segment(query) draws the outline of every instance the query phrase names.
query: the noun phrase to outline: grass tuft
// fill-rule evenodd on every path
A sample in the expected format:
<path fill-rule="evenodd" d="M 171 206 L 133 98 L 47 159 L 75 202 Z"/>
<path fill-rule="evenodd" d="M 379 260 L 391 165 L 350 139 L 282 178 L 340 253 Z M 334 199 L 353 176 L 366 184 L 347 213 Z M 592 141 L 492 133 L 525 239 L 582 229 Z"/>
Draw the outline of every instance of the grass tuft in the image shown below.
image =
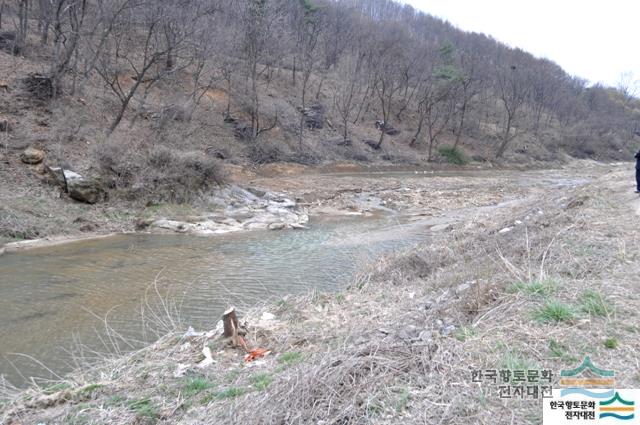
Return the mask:
<path fill-rule="evenodd" d="M 272 381 L 273 383 L 273 377 L 270 375 L 266 373 L 260 373 L 251 377 L 251 381 L 254 388 L 257 390 L 261 391 L 267 388 Z"/>
<path fill-rule="evenodd" d="M 618 347 L 619 343 L 617 338 L 613 337 L 609 338 L 607 338 L 604 342 L 604 346 L 609 349 L 615 349 Z"/>
<path fill-rule="evenodd" d="M 570 305 L 561 302 L 557 300 L 550 300 L 534 311 L 534 319 L 539 322 L 546 323 L 572 321 L 575 317 L 575 313 L 573 309 Z"/>
<path fill-rule="evenodd" d="M 281 354 L 278 358 L 278 362 L 284 365 L 291 365 L 296 364 L 302 361 L 302 354 L 299 352 L 288 352 Z"/>
<path fill-rule="evenodd" d="M 459 341 L 463 342 L 475 336 L 476 336 L 477 332 L 475 328 L 467 326 L 462 326 L 458 328 L 457 328 L 455 332 L 454 333 L 455 338 Z"/>
<path fill-rule="evenodd" d="M 221 400 L 235 398 L 245 394 L 247 391 L 247 389 L 240 387 L 231 387 L 219 392 L 218 392 L 213 395 L 216 400 Z"/>
<path fill-rule="evenodd" d="M 567 347 L 560 343 L 556 340 L 552 338 L 549 341 L 548 347 L 552 358 L 557 358 L 567 362 L 573 362 L 577 361 L 576 357 L 572 356 L 568 351 Z"/>
<path fill-rule="evenodd" d="M 399 393 L 398 398 L 396 402 L 395 407 L 396 412 L 400 413 L 406 410 L 409 402 L 411 398 L 411 395 L 409 390 L 405 388 Z"/>
<path fill-rule="evenodd" d="M 605 317 L 609 315 L 613 310 L 613 309 L 607 302 L 600 293 L 591 290 L 587 290 L 582 296 L 581 303 L 581 310 L 584 312 L 593 316 L 600 316 Z"/>
<path fill-rule="evenodd" d="M 528 359 L 524 358 L 519 354 L 512 351 L 507 351 L 503 358 L 502 365 L 504 369 L 515 370 L 527 370 L 536 368 L 534 363 Z"/>
<path fill-rule="evenodd" d="M 529 295 L 549 296 L 555 292 L 557 288 L 557 282 L 550 279 L 546 279 L 541 281 L 523 282 L 517 282 L 511 285 L 508 290 L 511 293 L 523 293 Z"/>
<path fill-rule="evenodd" d="M 201 392 L 213 387 L 213 383 L 202 377 L 192 378 L 187 381 L 184 386 L 184 394 L 187 396 L 191 396 L 199 394 Z"/>
<path fill-rule="evenodd" d="M 145 398 L 146 399 L 132 400 L 128 402 L 127 407 L 132 411 L 139 417 L 144 418 L 148 418 L 154 420 L 159 416 L 158 409 L 156 405 L 149 399 Z"/>

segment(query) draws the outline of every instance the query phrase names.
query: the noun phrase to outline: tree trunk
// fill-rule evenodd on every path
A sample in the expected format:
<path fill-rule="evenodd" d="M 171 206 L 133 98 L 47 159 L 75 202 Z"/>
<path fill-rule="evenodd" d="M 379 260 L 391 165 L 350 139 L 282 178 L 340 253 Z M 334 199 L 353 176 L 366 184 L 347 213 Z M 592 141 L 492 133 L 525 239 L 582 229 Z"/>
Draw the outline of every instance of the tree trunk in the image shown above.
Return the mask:
<path fill-rule="evenodd" d="M 461 115 L 458 127 L 456 133 L 456 138 L 453 147 L 454 151 L 458 146 L 460 142 L 461 136 L 463 130 L 465 115 L 467 107 L 467 103 L 465 99 L 461 108 Z"/>
<path fill-rule="evenodd" d="M 224 330 L 223 336 L 226 338 L 231 338 L 237 335 L 239 325 L 237 317 L 235 310 L 235 307 L 231 307 L 224 312 L 222 317 Z"/>
<path fill-rule="evenodd" d="M 496 154 L 497 159 L 502 157 L 510 140 L 510 133 L 512 122 L 512 116 L 509 115 L 506 126 L 505 132 L 502 141 Z"/>
<path fill-rule="evenodd" d="M 292 76 L 293 86 L 297 85 L 296 84 L 296 57 L 294 57 L 293 62 Z"/>
<path fill-rule="evenodd" d="M 20 0 L 19 7 L 19 29 L 16 42 L 16 49 L 19 53 L 25 48 L 26 42 L 28 26 L 28 0 Z"/>
<path fill-rule="evenodd" d="M 226 338 L 230 338 L 231 342 L 234 347 L 241 347 L 247 349 L 246 343 L 243 338 L 246 334 L 246 328 L 240 326 L 235 310 L 235 307 L 231 307 L 224 312 L 222 317 L 223 323 L 223 336 Z"/>

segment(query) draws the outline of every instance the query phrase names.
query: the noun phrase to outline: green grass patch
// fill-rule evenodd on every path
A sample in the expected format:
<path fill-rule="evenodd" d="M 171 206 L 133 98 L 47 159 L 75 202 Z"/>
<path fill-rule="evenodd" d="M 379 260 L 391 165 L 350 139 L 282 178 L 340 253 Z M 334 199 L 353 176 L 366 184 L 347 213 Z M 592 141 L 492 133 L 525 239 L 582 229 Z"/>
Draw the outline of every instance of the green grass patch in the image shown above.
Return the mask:
<path fill-rule="evenodd" d="M 240 374 L 240 370 L 236 369 L 233 369 L 227 373 L 225 377 L 225 380 L 230 383 L 232 383 L 236 381 L 239 378 Z"/>
<path fill-rule="evenodd" d="M 226 389 L 212 394 L 212 398 L 216 400 L 222 400 L 235 398 L 243 395 L 249 391 L 245 388 L 239 387 L 230 387 Z"/>
<path fill-rule="evenodd" d="M 66 382 L 61 382 L 59 383 L 53 384 L 44 388 L 43 388 L 42 392 L 46 395 L 50 395 L 64 390 L 71 389 L 72 385 Z"/>
<path fill-rule="evenodd" d="M 158 408 L 150 399 L 146 398 L 144 399 L 132 400 L 127 403 L 127 407 L 139 417 L 142 418 L 147 418 L 152 420 L 156 420 L 159 417 Z"/>
<path fill-rule="evenodd" d="M 605 317 L 609 315 L 613 310 L 613 309 L 600 293 L 590 290 L 588 290 L 582 295 L 581 300 L 581 307 L 580 305 L 582 311 L 593 316 L 601 316 Z"/>
<path fill-rule="evenodd" d="M 517 282 L 511 285 L 507 290 L 511 293 L 521 293 L 529 295 L 549 296 L 555 292 L 557 288 L 557 282 L 551 279 L 546 279 L 541 281 L 523 282 Z"/>
<path fill-rule="evenodd" d="M 409 402 L 411 398 L 410 391 L 407 389 L 403 389 L 399 394 L 395 404 L 395 408 L 396 412 L 400 413 L 406 410 L 408 403 Z"/>
<path fill-rule="evenodd" d="M 90 384 L 78 389 L 78 391 L 73 395 L 77 398 L 88 398 L 97 390 L 103 387 L 105 385 L 99 384 Z"/>
<path fill-rule="evenodd" d="M 542 323 L 553 323 L 569 321 L 573 320 L 575 317 L 575 313 L 573 309 L 570 305 L 561 302 L 557 300 L 550 300 L 535 310 L 533 315 L 535 320 Z"/>
<path fill-rule="evenodd" d="M 105 406 L 110 407 L 122 406 L 125 404 L 126 398 L 126 397 L 119 395 L 115 395 L 108 398 L 105 403 Z"/>
<path fill-rule="evenodd" d="M 459 149 L 449 146 L 443 146 L 438 149 L 438 153 L 447 160 L 448 163 L 459 165 L 465 165 L 468 161 L 463 153 Z"/>
<path fill-rule="evenodd" d="M 607 338 L 604 342 L 604 346 L 609 349 L 615 349 L 618 347 L 619 343 L 618 339 L 614 337 L 610 337 L 612 338 Z"/>
<path fill-rule="evenodd" d="M 560 343 L 554 339 L 550 339 L 548 346 L 551 357 L 554 358 L 560 359 L 563 361 L 572 363 L 577 361 L 577 358 L 569 354 L 567 347 Z"/>
<path fill-rule="evenodd" d="M 215 385 L 203 377 L 199 377 L 197 378 L 192 378 L 188 379 L 184 386 L 184 394 L 187 396 L 191 396 L 199 394 L 199 393 L 208 389 Z"/>
<path fill-rule="evenodd" d="M 462 326 L 458 328 L 457 328 L 454 333 L 454 337 L 459 341 L 463 342 L 477 335 L 476 329 L 472 327 Z"/>
<path fill-rule="evenodd" d="M 505 353 L 502 362 L 502 366 L 504 369 L 515 370 L 523 370 L 536 369 L 536 365 L 530 360 L 525 358 L 518 353 L 509 351 Z"/>
<path fill-rule="evenodd" d="M 301 362 L 303 357 L 301 353 L 297 352 L 287 352 L 282 354 L 278 357 L 278 361 L 280 364 L 287 365 L 293 365 L 298 363 Z"/>
<path fill-rule="evenodd" d="M 252 384 L 255 389 L 261 391 L 266 389 L 273 381 L 273 377 L 266 373 L 260 373 L 251 377 Z"/>

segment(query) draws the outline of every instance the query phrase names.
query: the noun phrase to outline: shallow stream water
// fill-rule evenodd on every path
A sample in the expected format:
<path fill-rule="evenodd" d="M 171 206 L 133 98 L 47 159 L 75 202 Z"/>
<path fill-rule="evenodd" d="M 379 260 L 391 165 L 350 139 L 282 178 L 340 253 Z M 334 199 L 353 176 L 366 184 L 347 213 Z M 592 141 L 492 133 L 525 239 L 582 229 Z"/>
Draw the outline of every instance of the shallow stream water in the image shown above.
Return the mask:
<path fill-rule="evenodd" d="M 102 319 L 126 340 L 151 341 L 155 335 L 144 331 L 141 310 L 145 306 L 145 317 L 157 325 L 159 321 L 149 315 L 153 311 L 166 320 L 160 298 L 169 300 L 180 313 L 183 324 L 199 329 L 208 329 L 215 325 L 223 310 L 230 305 L 243 307 L 292 293 L 300 293 L 311 289 L 330 290 L 347 283 L 362 266 L 379 254 L 411 245 L 426 237 L 427 227 L 414 224 L 402 224 L 393 216 L 377 217 L 341 217 L 312 220 L 308 230 L 243 232 L 207 237 L 180 235 L 123 235 L 102 239 L 80 241 L 0 256 L 0 372 L 14 384 L 23 385 L 29 376 L 50 377 L 52 372 L 62 374 L 74 368 L 72 352 L 90 359 L 93 351 L 113 351 L 114 347 Z M 116 346 L 127 349 L 120 339 Z M 33 360 L 42 361 L 50 371 Z"/>

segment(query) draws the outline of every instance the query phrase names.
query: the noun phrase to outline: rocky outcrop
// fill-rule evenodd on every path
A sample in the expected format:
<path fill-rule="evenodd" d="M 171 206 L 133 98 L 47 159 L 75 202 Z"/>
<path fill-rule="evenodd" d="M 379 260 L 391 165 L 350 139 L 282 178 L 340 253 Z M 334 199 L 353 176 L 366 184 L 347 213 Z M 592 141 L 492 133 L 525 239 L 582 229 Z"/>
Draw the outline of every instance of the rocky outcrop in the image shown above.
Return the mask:
<path fill-rule="evenodd" d="M 323 129 L 325 120 L 324 115 L 325 110 L 323 106 L 319 104 L 316 104 L 302 110 L 302 114 L 304 115 L 304 119 L 306 127 L 310 129 Z"/>
<path fill-rule="evenodd" d="M 26 149 L 21 153 L 20 158 L 22 162 L 26 164 L 35 165 L 40 163 L 44 160 L 45 156 L 45 152 L 39 149 L 29 147 L 31 148 Z"/>
<path fill-rule="evenodd" d="M 189 233 L 207 235 L 246 230 L 265 230 L 302 229 L 309 219 L 307 211 L 298 207 L 294 201 L 279 194 L 256 189 L 249 191 L 236 186 L 230 186 L 216 191 L 209 200 L 210 206 L 216 211 L 204 217 L 190 217 L 182 219 L 159 219 L 150 224 L 151 228 L 162 229 L 180 233 Z"/>
<path fill-rule="evenodd" d="M 380 131 L 384 131 L 387 135 L 393 136 L 399 134 L 400 132 L 389 124 L 381 120 L 377 120 L 375 124 L 376 128 Z"/>
<path fill-rule="evenodd" d="M 106 193 L 99 181 L 94 179 L 74 178 L 70 180 L 67 178 L 67 189 L 70 197 L 75 200 L 89 204 L 93 204 L 106 200 Z"/>
<path fill-rule="evenodd" d="M 74 200 L 90 204 L 94 204 L 106 200 L 107 194 L 103 186 L 99 180 L 84 177 L 76 172 L 58 167 L 46 167 L 46 173 L 48 176 L 50 183 L 58 186 L 64 190 Z"/>

